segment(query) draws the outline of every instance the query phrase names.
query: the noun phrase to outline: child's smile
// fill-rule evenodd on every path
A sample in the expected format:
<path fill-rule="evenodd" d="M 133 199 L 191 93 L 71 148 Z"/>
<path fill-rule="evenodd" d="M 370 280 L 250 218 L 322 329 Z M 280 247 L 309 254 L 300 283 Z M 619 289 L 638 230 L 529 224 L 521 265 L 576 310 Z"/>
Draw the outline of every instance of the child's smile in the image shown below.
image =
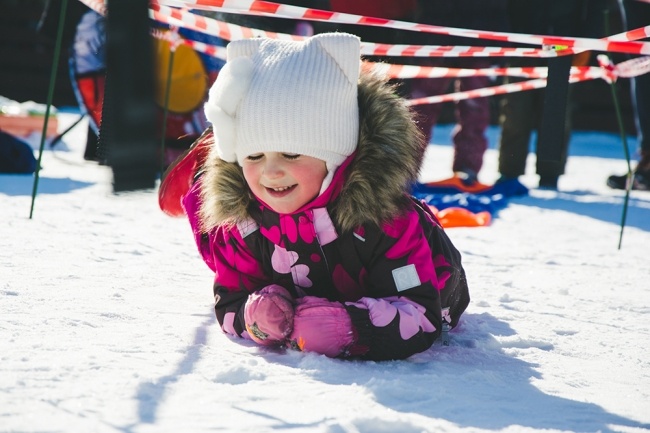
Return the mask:
<path fill-rule="evenodd" d="M 282 193 L 287 191 L 291 189 L 296 187 L 296 185 L 292 185 L 290 186 L 285 186 L 278 188 L 267 188 L 269 189 L 275 193 Z"/>
<path fill-rule="evenodd" d="M 289 194 L 297 185 L 295 184 L 290 186 L 284 187 L 267 187 L 267 189 L 271 195 L 275 196 L 276 197 L 282 197 Z"/>

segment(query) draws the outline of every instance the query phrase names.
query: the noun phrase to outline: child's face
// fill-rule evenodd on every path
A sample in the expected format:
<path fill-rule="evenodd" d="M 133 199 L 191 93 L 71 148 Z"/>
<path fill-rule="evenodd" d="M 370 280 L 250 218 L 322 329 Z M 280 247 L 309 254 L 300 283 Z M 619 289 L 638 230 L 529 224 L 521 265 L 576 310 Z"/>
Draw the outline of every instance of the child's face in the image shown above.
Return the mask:
<path fill-rule="evenodd" d="M 313 199 L 319 194 L 322 183 L 327 174 L 327 170 L 325 162 L 319 159 L 303 155 L 272 152 L 265 152 L 247 156 L 243 162 L 243 174 L 252 192 L 274 210 L 279 213 L 287 214 L 295 211 Z"/>

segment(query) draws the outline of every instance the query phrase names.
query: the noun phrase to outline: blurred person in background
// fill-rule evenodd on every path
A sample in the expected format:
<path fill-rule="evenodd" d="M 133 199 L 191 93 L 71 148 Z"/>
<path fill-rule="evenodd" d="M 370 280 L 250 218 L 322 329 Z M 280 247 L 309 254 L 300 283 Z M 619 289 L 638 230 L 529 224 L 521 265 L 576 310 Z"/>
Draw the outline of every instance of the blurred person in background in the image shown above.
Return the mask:
<path fill-rule="evenodd" d="M 558 124 L 564 123 L 564 132 L 558 147 L 560 152 L 553 161 L 543 161 L 540 157 L 540 136 L 544 107 L 548 90 L 543 88 L 506 94 L 501 101 L 499 151 L 499 182 L 511 180 L 525 174 L 526 163 L 532 131 L 537 129 L 537 173 L 539 177 L 539 188 L 557 189 L 559 176 L 564 174 L 572 125 L 571 89 L 569 85 L 566 98 L 559 98 L 568 105 L 564 107 L 556 107 L 558 112 L 566 109 L 563 123 L 561 116 Z M 508 17 L 512 32 L 527 34 L 584 37 L 605 37 L 603 13 L 607 7 L 607 0 L 531 0 L 524 2 L 516 0 L 508 0 Z M 589 51 L 575 55 L 570 59 L 565 56 L 550 59 L 512 58 L 507 62 L 510 67 L 552 66 L 553 62 L 571 62 L 566 67 L 587 65 L 591 56 Z M 511 79 L 506 82 L 522 81 L 520 79 Z M 558 67 L 565 67 L 562 63 Z"/>
<path fill-rule="evenodd" d="M 639 161 L 632 175 L 632 189 L 637 190 L 650 191 L 650 73 L 631 78 L 631 86 L 632 98 L 638 142 Z M 633 30 L 650 24 L 650 4 L 635 0 L 618 0 L 625 30 Z M 627 184 L 627 174 L 622 175 L 611 175 L 607 180 L 607 186 L 616 189 L 625 189 Z"/>

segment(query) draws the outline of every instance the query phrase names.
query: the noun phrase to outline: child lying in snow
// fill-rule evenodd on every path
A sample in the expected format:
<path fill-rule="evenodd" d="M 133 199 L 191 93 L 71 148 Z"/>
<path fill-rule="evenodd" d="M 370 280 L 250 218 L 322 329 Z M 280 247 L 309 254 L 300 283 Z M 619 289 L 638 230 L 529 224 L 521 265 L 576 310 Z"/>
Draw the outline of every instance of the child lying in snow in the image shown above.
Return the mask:
<path fill-rule="evenodd" d="M 212 124 L 191 150 L 204 149 L 196 180 L 182 201 L 204 261 L 215 273 L 214 291 L 216 316 L 224 332 L 252 340 L 263 346 L 281 346 L 337 357 L 351 357 L 376 360 L 402 359 L 430 348 L 444 327 L 454 328 L 470 299 L 460 255 L 430 211 L 407 193 L 417 178 L 425 147 L 409 110 L 383 78 L 361 70 L 360 41 L 356 36 L 340 33 L 319 34 L 300 42 L 257 38 L 230 42 L 227 61 L 211 90 L 204 111 Z"/>

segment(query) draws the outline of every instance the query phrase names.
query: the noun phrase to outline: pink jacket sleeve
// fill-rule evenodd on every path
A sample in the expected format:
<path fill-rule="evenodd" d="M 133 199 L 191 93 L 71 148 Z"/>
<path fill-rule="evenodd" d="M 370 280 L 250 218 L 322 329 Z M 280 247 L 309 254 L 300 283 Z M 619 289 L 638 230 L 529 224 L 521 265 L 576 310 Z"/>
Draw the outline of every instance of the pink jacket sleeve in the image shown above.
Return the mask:
<path fill-rule="evenodd" d="M 183 199 L 183 205 L 189 220 L 197 247 L 205 263 L 215 274 L 213 289 L 215 300 L 215 310 L 217 318 L 224 332 L 238 336 L 247 337 L 244 324 L 243 311 L 244 305 L 250 293 L 269 284 L 257 259 L 253 257 L 246 245 L 242 234 L 247 232 L 240 226 L 220 226 L 206 234 L 202 232 L 200 226 L 198 212 L 200 204 L 199 185 L 197 181 Z"/>

